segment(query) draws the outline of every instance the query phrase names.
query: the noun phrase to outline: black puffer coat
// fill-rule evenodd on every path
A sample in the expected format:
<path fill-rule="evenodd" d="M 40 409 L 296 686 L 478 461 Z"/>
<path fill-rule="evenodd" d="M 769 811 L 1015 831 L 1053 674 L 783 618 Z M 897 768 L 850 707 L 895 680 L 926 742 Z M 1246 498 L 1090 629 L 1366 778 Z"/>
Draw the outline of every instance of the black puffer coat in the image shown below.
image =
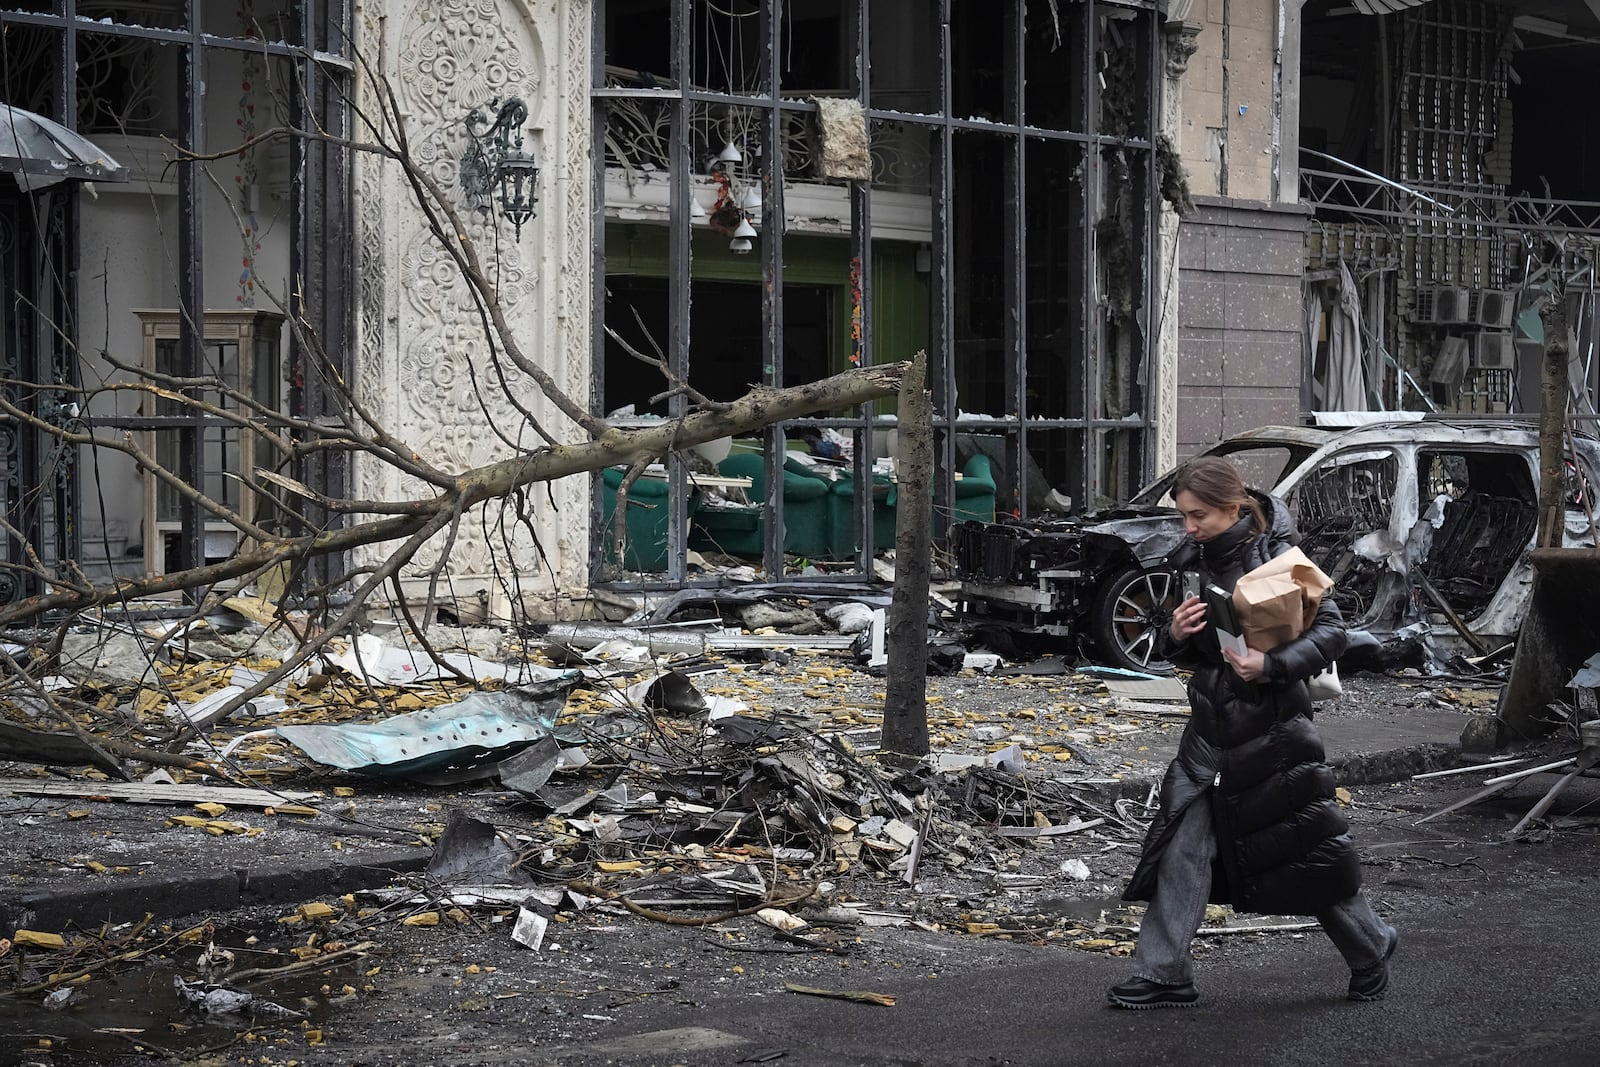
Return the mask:
<path fill-rule="evenodd" d="M 1342 617 L 1332 598 L 1323 597 L 1314 625 L 1302 636 L 1266 653 L 1266 676 L 1252 687 L 1242 684 L 1222 656 L 1215 634 L 1209 628 L 1182 642 L 1173 642 L 1167 629 L 1164 656 L 1194 671 L 1189 689 L 1192 717 L 1163 781 L 1160 810 L 1146 837 L 1144 852 L 1123 899 L 1151 900 L 1156 890 L 1158 865 L 1182 814 L 1192 802 L 1208 803 L 1218 843 L 1210 900 L 1244 911 L 1279 914 L 1314 914 L 1355 894 L 1361 886 L 1360 866 L 1335 797 L 1335 785 L 1318 732 L 1311 722 L 1312 708 L 1304 681 L 1341 655 L 1347 642 Z M 1299 539 L 1285 502 L 1256 493 L 1268 517 L 1268 532 L 1259 534 L 1248 512 L 1235 527 L 1204 543 L 1187 542 L 1171 560 L 1180 569 L 1199 569 L 1204 580 L 1230 590 L 1240 576 L 1293 546 Z"/>

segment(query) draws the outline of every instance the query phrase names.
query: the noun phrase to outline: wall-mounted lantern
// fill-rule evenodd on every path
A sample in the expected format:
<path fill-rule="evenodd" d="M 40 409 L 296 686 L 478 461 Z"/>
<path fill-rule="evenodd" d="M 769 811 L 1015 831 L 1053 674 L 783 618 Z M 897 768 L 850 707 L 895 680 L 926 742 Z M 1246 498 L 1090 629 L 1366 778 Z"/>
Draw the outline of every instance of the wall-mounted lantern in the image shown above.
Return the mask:
<path fill-rule="evenodd" d="M 466 121 L 471 143 L 460 164 L 460 182 L 463 190 L 476 206 L 489 208 L 498 193 L 501 215 L 514 226 L 519 239 L 522 225 L 535 216 L 534 208 L 538 201 L 535 190 L 539 169 L 533 157 L 523 149 L 522 127 L 529 115 L 523 99 L 512 97 L 503 102 L 496 100 L 489 107 L 498 111 L 491 125 L 483 110 L 476 108 L 469 112 Z"/>

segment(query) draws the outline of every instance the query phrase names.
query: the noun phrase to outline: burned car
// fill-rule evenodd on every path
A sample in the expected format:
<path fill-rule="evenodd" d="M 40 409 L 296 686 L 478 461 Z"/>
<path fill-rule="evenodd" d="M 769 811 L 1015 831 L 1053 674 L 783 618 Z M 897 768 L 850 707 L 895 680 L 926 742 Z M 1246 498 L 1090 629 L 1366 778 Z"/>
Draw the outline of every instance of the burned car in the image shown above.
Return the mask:
<path fill-rule="evenodd" d="M 1388 422 L 1347 429 L 1271 426 L 1230 437 L 1206 451 L 1235 463 L 1247 483 L 1285 498 L 1297 519 L 1305 552 L 1335 580 L 1334 594 L 1352 631 L 1370 636 L 1366 647 L 1419 649 L 1428 664 L 1445 664 L 1452 655 L 1488 651 L 1513 639 L 1528 607 L 1537 511 L 1538 433 L 1534 423 L 1509 418 L 1429 418 L 1418 421 Z M 1092 513 L 1018 521 L 960 523 L 951 528 L 951 543 L 967 624 L 998 624 L 1012 631 L 1074 639 L 1102 663 L 1161 674 L 1171 669 L 1156 653 L 1156 628 L 1165 625 L 1180 595 L 1180 578 L 1166 562 L 1183 537 L 1183 523 L 1167 495 L 1175 470 L 1158 479 L 1124 505 Z M 1600 443 L 1579 436 L 1567 462 L 1566 545 L 1595 544 L 1590 489 L 1600 468 Z"/>

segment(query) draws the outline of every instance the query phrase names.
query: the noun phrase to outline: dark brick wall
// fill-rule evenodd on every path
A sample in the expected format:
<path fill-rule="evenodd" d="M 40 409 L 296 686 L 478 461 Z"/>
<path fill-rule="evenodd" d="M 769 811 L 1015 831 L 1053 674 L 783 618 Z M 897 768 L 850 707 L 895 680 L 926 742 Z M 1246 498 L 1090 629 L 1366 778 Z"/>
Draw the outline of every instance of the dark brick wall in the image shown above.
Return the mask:
<path fill-rule="evenodd" d="M 1230 434 L 1270 423 L 1296 423 L 1301 409 L 1302 346 L 1302 284 L 1308 211 L 1298 205 L 1270 205 L 1222 198 L 1197 198 L 1197 212 L 1181 222 L 1179 231 L 1178 402 L 1177 444 L 1180 459 Z"/>

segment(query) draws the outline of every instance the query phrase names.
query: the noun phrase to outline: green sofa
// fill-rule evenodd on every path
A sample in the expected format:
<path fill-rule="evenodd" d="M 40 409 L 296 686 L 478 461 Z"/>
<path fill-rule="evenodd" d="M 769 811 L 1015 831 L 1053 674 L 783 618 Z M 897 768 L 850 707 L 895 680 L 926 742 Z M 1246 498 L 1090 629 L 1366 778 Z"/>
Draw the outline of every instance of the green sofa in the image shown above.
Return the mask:
<path fill-rule="evenodd" d="M 953 522 L 973 520 L 992 522 L 995 516 L 997 489 L 989 456 L 978 454 L 969 459 L 954 487 Z M 829 537 L 831 558 L 842 560 L 854 558 L 859 545 L 857 530 L 855 482 L 848 472 L 832 485 L 829 503 Z M 878 474 L 873 480 L 872 547 L 874 552 L 893 548 L 896 536 L 898 487 L 886 474 Z"/>
<path fill-rule="evenodd" d="M 748 509 L 707 508 L 699 516 L 699 529 L 693 543 L 738 556 L 757 559 L 762 555 L 766 521 L 770 510 L 764 458 L 760 453 L 744 452 L 730 456 L 718 465 L 723 476 L 750 478 L 752 485 L 746 493 L 754 506 Z M 798 461 L 790 460 L 785 463 L 782 488 L 785 529 L 784 550 L 786 554 L 823 559 L 828 551 L 827 528 L 828 482 L 814 476 Z"/>
<path fill-rule="evenodd" d="M 670 515 L 668 482 L 664 479 L 639 477 L 629 489 L 625 550 L 622 565 L 626 570 L 638 572 L 664 572 L 667 568 L 667 544 Z M 603 531 L 606 561 L 616 564 L 615 530 L 613 526 L 617 492 L 625 473 L 622 468 L 606 468 L 603 472 Z M 692 520 L 699 503 L 699 492 L 691 491 L 687 512 Z"/>

